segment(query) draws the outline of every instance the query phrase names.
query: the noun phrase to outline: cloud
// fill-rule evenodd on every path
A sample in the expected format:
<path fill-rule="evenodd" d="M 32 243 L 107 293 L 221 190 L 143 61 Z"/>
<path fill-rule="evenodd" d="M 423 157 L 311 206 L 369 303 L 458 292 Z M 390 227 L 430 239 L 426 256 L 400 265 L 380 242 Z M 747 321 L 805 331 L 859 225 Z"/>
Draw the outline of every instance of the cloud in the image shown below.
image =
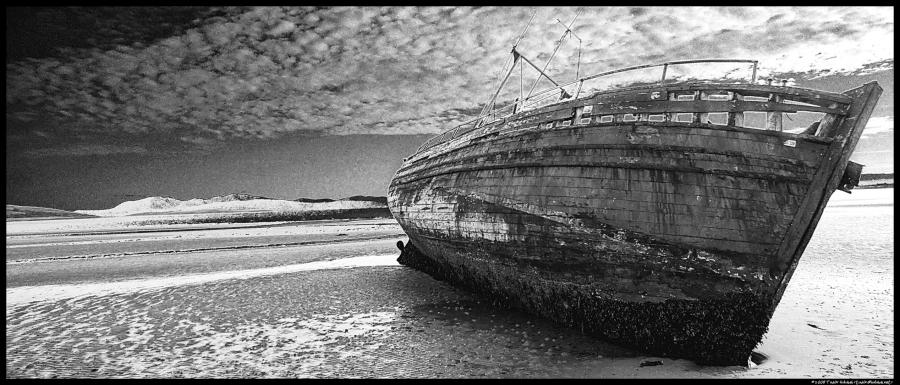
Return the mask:
<path fill-rule="evenodd" d="M 413 7 L 340 7 L 328 8 L 259 7 L 210 9 L 171 36 L 160 36 L 161 28 L 131 27 L 135 32 L 109 33 L 110 39 L 92 47 L 64 47 L 57 56 L 17 60 L 7 64 L 7 122 L 25 122 L 38 116 L 54 119 L 57 129 L 100 138 L 112 132 L 139 137 L 149 135 L 199 145 L 234 138 L 276 138 L 293 132 L 323 135 L 438 133 L 473 116 L 489 98 L 511 45 L 531 15 L 531 8 Z M 831 73 L 860 71 L 872 62 L 893 67 L 893 14 L 890 8 L 791 8 L 600 7 L 584 9 L 573 30 L 582 40 L 580 74 L 651 62 L 708 57 L 738 57 L 762 59 L 760 73 L 823 71 Z M 541 8 L 519 49 L 536 63 L 544 63 L 564 28 L 555 20 L 570 21 L 577 11 L 573 8 Z M 561 81 L 575 79 L 578 41 L 570 38 L 561 48 L 548 71 Z M 516 70 L 500 100 L 511 100 L 534 81 L 533 74 L 520 79 Z M 747 68 L 725 68 L 729 76 L 747 76 Z M 159 38 L 136 40 L 141 31 L 149 31 Z"/>

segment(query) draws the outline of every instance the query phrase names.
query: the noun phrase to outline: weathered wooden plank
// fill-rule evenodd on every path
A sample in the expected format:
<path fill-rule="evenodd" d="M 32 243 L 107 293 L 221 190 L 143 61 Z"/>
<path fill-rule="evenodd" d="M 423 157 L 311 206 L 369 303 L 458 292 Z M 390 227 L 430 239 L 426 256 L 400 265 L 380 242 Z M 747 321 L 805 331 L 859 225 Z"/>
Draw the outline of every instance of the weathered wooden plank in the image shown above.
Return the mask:
<path fill-rule="evenodd" d="M 766 173 L 777 176 L 807 181 L 811 179 L 815 169 L 806 167 L 784 166 L 773 164 L 758 165 L 738 158 L 716 159 L 705 159 L 695 158 L 688 154 L 683 157 L 642 155 L 615 153 L 611 154 L 586 152 L 574 155 L 555 154 L 551 152 L 542 154 L 538 156 L 524 156 L 528 154 L 507 154 L 495 157 L 474 157 L 460 161 L 449 161 L 441 165 L 436 165 L 432 168 L 419 170 L 420 173 L 439 173 L 474 164 L 485 166 L 490 165 L 500 165 L 517 166 L 534 162 L 543 162 L 545 167 L 559 165 L 578 165 L 591 166 L 597 164 L 626 164 L 643 167 L 649 169 L 667 169 L 676 168 L 714 170 L 737 174 L 746 173 Z"/>
<path fill-rule="evenodd" d="M 693 113 L 724 112 L 728 113 L 749 111 L 782 112 L 795 113 L 799 111 L 819 112 L 837 115 L 845 115 L 847 110 L 834 108 L 781 103 L 781 100 L 765 101 L 750 101 L 740 100 L 722 101 L 700 100 L 685 101 L 673 100 L 662 100 L 660 101 L 625 101 L 609 103 L 599 103 L 593 105 L 594 115 L 599 115 L 629 113 L 646 113 L 650 114 L 665 113 Z"/>
<path fill-rule="evenodd" d="M 511 213 L 489 215 L 501 218 L 501 220 L 493 222 L 473 218 L 469 221 L 454 220 L 450 221 L 431 218 L 406 218 L 407 227 L 432 230 L 450 229 L 459 233 L 468 233 L 474 237 L 491 238 L 501 237 L 511 239 L 528 240 L 536 244 L 552 244 L 552 240 L 563 238 L 566 233 L 572 231 L 572 227 L 554 227 L 558 232 L 547 232 L 548 228 L 532 227 L 532 232 L 525 231 L 529 228 L 524 222 L 528 216 Z M 718 228 L 695 226 L 685 233 L 668 233 L 664 223 L 635 221 L 635 224 L 623 229 L 638 232 L 647 231 L 660 241 L 682 245 L 693 244 L 697 247 L 703 247 L 740 253 L 753 253 L 761 255 L 768 255 L 775 250 L 777 245 L 759 241 L 734 238 L 740 234 L 746 237 L 747 230 L 728 231 Z M 584 242 L 589 235 L 583 232 L 571 233 L 571 240 Z M 615 228 L 615 219 L 601 218 Z M 679 224 L 670 228 L 678 232 L 683 225 Z M 474 226 L 480 226 L 477 230 Z M 733 238 L 723 239 L 729 236 Z"/>
<path fill-rule="evenodd" d="M 793 87 L 785 87 L 761 85 L 721 83 L 683 83 L 679 84 L 668 84 L 664 87 L 654 86 L 639 86 L 619 89 L 614 91 L 601 91 L 587 98 L 589 103 L 596 101 L 631 101 L 652 100 L 648 96 L 655 92 L 660 92 L 665 96 L 665 92 L 688 91 L 720 91 L 735 92 L 751 96 L 767 97 L 772 92 L 778 93 L 790 100 L 822 106 L 827 106 L 834 103 L 848 104 L 853 100 L 843 94 Z"/>
<path fill-rule="evenodd" d="M 767 235 L 753 235 L 753 230 L 741 229 L 734 230 L 688 224 L 671 225 L 650 220 L 642 221 L 642 215 L 630 216 L 628 212 L 620 211 L 611 211 L 607 214 L 615 214 L 624 213 L 622 217 L 601 217 L 597 219 L 603 221 L 617 228 L 622 223 L 628 223 L 627 227 L 621 228 L 646 234 L 653 234 L 655 238 L 665 242 L 682 245 L 690 245 L 701 248 L 751 254 L 769 255 L 777 249 L 777 244 L 764 241 Z M 411 223 L 415 223 L 417 228 L 437 230 L 449 227 L 464 233 L 467 226 L 482 225 L 486 222 L 482 220 L 460 221 L 447 221 L 424 218 L 418 220 L 410 219 Z M 523 228 L 513 233 L 503 227 L 493 231 L 468 231 L 474 236 L 480 237 L 492 234 L 508 239 L 518 239 L 523 240 L 536 237 L 548 240 L 557 238 L 560 234 L 542 232 L 526 233 Z M 500 223 L 507 224 L 521 222 L 525 217 L 519 214 L 495 214 L 504 218 Z"/>
<path fill-rule="evenodd" d="M 573 193 L 590 194 L 590 189 L 604 189 L 630 191 L 648 191 L 660 194 L 682 194 L 688 196 L 712 194 L 737 197 L 748 200 L 759 199 L 769 201 L 776 205 L 781 205 L 805 192 L 805 183 L 795 184 L 771 183 L 752 179 L 734 178 L 701 178 L 690 175 L 680 175 L 677 180 L 663 174 L 655 175 L 648 170 L 635 174 L 620 175 L 615 169 L 602 169 L 542 168 L 548 171 L 541 175 L 524 173 L 514 174 L 512 169 L 498 169 L 489 171 L 503 170 L 509 174 L 500 174 L 491 181 L 481 180 L 482 185 L 498 185 L 501 189 L 519 186 L 532 186 L 555 180 L 569 180 L 574 184 L 583 181 L 587 182 L 585 187 L 578 187 Z M 469 182 L 469 172 L 464 172 L 443 174 L 433 179 L 421 178 L 417 182 L 407 183 L 396 180 L 391 186 L 407 186 L 414 189 L 430 184 L 436 186 L 466 186 Z M 574 178 L 574 174 L 581 175 Z"/>
<path fill-rule="evenodd" d="M 407 172 L 426 170 L 430 168 L 443 166 L 448 167 L 453 166 L 458 162 L 470 162 L 476 160 L 490 163 L 490 159 L 497 160 L 510 160 L 516 158 L 510 156 L 502 150 L 499 146 L 494 146 L 499 149 L 489 157 L 482 157 L 474 156 L 466 158 L 461 156 L 459 160 L 441 159 L 436 159 L 434 164 L 412 169 Z M 675 140 L 680 140 L 683 142 L 689 142 L 694 141 L 695 147 L 710 148 L 715 148 L 720 144 L 722 145 L 717 148 L 727 148 L 730 141 L 724 141 L 727 143 L 714 142 L 710 142 L 685 136 L 678 137 L 677 134 L 675 138 L 669 139 L 658 139 L 654 141 L 657 143 L 649 143 L 649 146 L 655 146 L 659 147 L 661 142 L 669 142 Z M 747 149 L 754 149 L 759 153 L 764 153 L 776 149 L 787 154 L 802 154 L 804 150 L 804 146 L 800 145 L 795 148 L 781 148 L 776 145 L 757 144 L 753 145 L 746 145 Z M 656 159 L 661 157 L 656 155 L 659 151 L 641 151 L 643 146 L 648 144 L 642 143 L 635 146 L 632 158 L 642 157 L 648 159 Z M 542 142 L 532 143 L 510 151 L 526 152 L 533 148 L 535 152 L 538 149 L 549 147 L 549 139 Z M 819 153 L 811 148 L 806 158 L 812 160 L 805 162 L 808 164 L 819 159 Z M 750 167 L 750 164 L 740 160 L 742 156 L 735 156 L 734 159 L 736 165 L 746 164 Z M 620 144 L 625 145 L 626 140 L 620 139 Z M 597 155 L 597 153 L 588 153 L 584 156 Z M 802 168 L 799 168 L 794 171 L 802 173 Z M 585 166 L 589 166 L 593 164 L 586 161 Z M 636 167 L 627 165 L 623 167 L 634 168 Z M 405 175 L 406 171 L 400 174 L 400 176 Z M 791 166 L 785 166 L 789 171 Z M 537 158 L 542 159 L 545 157 L 538 157 Z"/>
<path fill-rule="evenodd" d="M 742 111 L 736 111 L 734 112 L 729 112 L 726 124 L 729 126 L 744 126 L 744 115 Z M 743 101 L 743 96 L 737 92 L 733 92 L 733 100 L 738 101 Z"/>
<path fill-rule="evenodd" d="M 777 288 L 772 308 L 777 305 L 815 228 L 831 195 L 837 187 L 851 155 L 882 91 L 877 82 L 871 82 L 843 93 L 849 98 L 856 101 L 850 105 L 849 113 L 840 123 L 836 130 L 836 140 L 832 143 L 825 160 L 817 173 L 814 183 L 809 188 L 809 193 L 801 206 L 801 213 L 794 220 L 775 256 L 771 261 L 771 270 L 777 275 L 782 276 L 781 283 Z"/>
<path fill-rule="evenodd" d="M 617 225 L 621 223 L 629 223 L 626 229 L 637 230 L 646 226 L 658 226 L 662 228 L 668 228 L 668 231 L 659 229 L 647 234 L 667 233 L 674 236 L 702 236 L 709 233 L 707 238 L 723 240 L 737 240 L 745 242 L 755 242 L 764 245 L 777 245 L 775 231 L 783 231 L 786 224 L 780 223 L 769 225 L 760 221 L 750 221 L 740 224 L 732 218 L 718 217 L 707 217 L 705 222 L 681 222 L 662 221 L 668 215 L 656 215 L 652 212 L 615 209 L 600 209 L 590 212 L 593 218 L 611 225 Z M 507 230 L 499 231 L 490 223 L 516 223 L 516 214 L 499 213 L 486 211 L 469 218 L 459 215 L 452 217 L 430 215 L 426 212 L 411 212 L 407 219 L 416 222 L 445 223 L 438 227 L 444 227 L 448 225 L 467 228 L 478 228 L 481 232 L 498 234 Z M 486 220 L 492 216 L 504 216 L 511 216 L 501 222 Z M 527 236 L 541 236 L 541 234 L 523 234 Z"/>
<path fill-rule="evenodd" d="M 779 132 L 783 131 L 783 111 L 776 109 L 771 109 L 766 111 L 766 129 Z M 783 96 L 778 94 L 770 94 L 769 99 L 771 103 L 779 103 L 783 101 Z M 823 111 L 817 111 L 820 112 L 825 112 Z M 835 114 L 838 115 L 843 115 L 841 114 Z"/>
<path fill-rule="evenodd" d="M 793 140 L 798 143 L 813 143 L 826 144 L 831 142 L 831 138 L 818 137 L 809 135 L 786 133 L 749 128 L 700 124 L 695 127 L 686 123 L 645 122 L 640 126 L 616 126 L 616 128 L 631 127 L 664 127 L 668 130 L 679 129 L 709 129 L 724 132 L 743 132 L 759 136 L 760 135 L 780 138 L 784 140 Z M 433 156 L 459 151 L 481 143 L 490 142 L 494 144 L 506 141 L 511 137 L 531 136 L 539 134 L 549 136 L 556 132 L 567 132 L 569 136 L 577 130 L 592 129 L 604 129 L 603 124 L 595 124 L 591 126 L 586 126 L 563 128 L 542 129 L 538 128 L 526 130 L 516 129 L 511 129 L 502 136 L 498 136 L 498 131 L 486 135 L 492 136 L 490 140 L 485 140 L 481 137 L 472 137 L 467 144 L 461 144 L 457 146 L 439 145 L 427 151 Z M 430 156 L 416 158 L 413 165 L 428 161 Z"/>
<path fill-rule="evenodd" d="M 605 183 L 601 184 L 594 181 L 593 186 L 541 186 L 549 191 L 553 188 L 565 189 L 563 194 L 547 195 L 547 199 L 566 199 L 570 197 L 577 202 L 583 202 L 587 199 L 607 198 L 612 199 L 636 199 L 657 202 L 686 202 L 691 205 L 708 205 L 713 208 L 722 204 L 696 199 L 700 197 L 709 197 L 705 199 L 726 200 L 732 204 L 732 209 L 751 210 L 750 208 L 765 205 L 766 212 L 777 213 L 792 213 L 791 209 L 795 210 L 804 196 L 777 192 L 716 188 L 671 189 L 688 191 L 668 191 L 652 186 L 664 184 L 651 182 L 637 183 L 631 183 L 635 188 L 627 188 L 625 183 Z M 493 196 L 508 196 L 514 193 L 517 186 L 530 186 L 519 180 L 498 180 L 498 182 L 480 186 L 459 182 L 452 187 L 456 188 L 477 187 L 474 191 Z"/>
<path fill-rule="evenodd" d="M 682 236 L 702 236 L 701 232 L 712 234 L 715 239 L 733 239 L 757 242 L 777 244 L 779 231 L 783 232 L 791 219 L 780 216 L 768 217 L 768 222 L 755 218 L 745 218 L 742 223 L 727 215 L 713 214 L 706 215 L 703 210 L 689 210 L 689 218 L 681 218 L 674 211 L 663 213 L 647 205 L 643 211 L 629 208 L 586 208 L 566 215 L 583 215 L 588 212 L 592 218 L 635 230 L 639 229 L 643 226 L 667 226 L 669 230 L 654 229 L 654 231 Z M 417 222 L 428 222 L 442 228 L 464 225 L 469 222 L 458 212 L 448 212 L 436 213 L 429 210 L 418 210 L 408 209 L 403 214 L 406 220 Z M 519 215 L 501 210 L 491 209 L 482 211 L 476 219 L 472 219 L 472 226 L 491 223 L 514 223 L 516 218 L 510 216 Z M 570 222 L 572 218 L 548 215 L 548 219 L 557 221 L 561 224 Z M 508 216 L 501 221 L 490 220 L 491 216 L 504 216 Z M 548 206 L 548 210 L 559 206 Z"/>
<path fill-rule="evenodd" d="M 500 150 L 483 155 L 471 154 L 447 157 L 443 162 L 426 167 L 416 168 L 416 172 L 474 163 L 483 164 L 515 164 L 519 162 L 545 161 L 548 165 L 558 163 L 564 164 L 579 163 L 623 161 L 634 162 L 639 160 L 643 162 L 690 166 L 713 169 L 728 169 L 736 171 L 756 171 L 802 177 L 815 172 L 815 167 L 808 165 L 799 165 L 748 157 L 720 154 L 698 153 L 668 150 L 660 151 L 643 151 L 639 149 L 618 147 L 618 148 L 604 147 L 576 149 L 548 148 L 524 149 L 520 148 L 507 151 Z"/>
<path fill-rule="evenodd" d="M 647 153 L 663 153 L 684 154 L 694 159 L 719 159 L 723 161 L 737 157 L 750 164 L 761 165 L 775 164 L 790 168 L 795 167 L 814 168 L 818 166 L 818 162 L 811 162 L 798 159 L 774 156 L 767 154 L 757 154 L 719 149 L 702 148 L 668 145 L 630 144 L 594 144 L 584 143 L 547 146 L 542 149 L 520 148 L 506 149 L 510 142 L 499 142 L 485 143 L 486 147 L 469 147 L 445 154 L 445 158 L 441 158 L 439 162 L 466 162 L 483 156 L 487 158 L 499 156 L 509 151 L 524 152 L 543 150 L 548 151 L 569 151 L 576 153 L 583 150 L 602 151 L 641 151 Z M 398 172 L 399 177 L 411 172 L 416 172 L 439 165 L 438 158 L 427 161 L 404 165 Z"/>
<path fill-rule="evenodd" d="M 815 134 L 818 136 L 833 137 L 838 125 L 843 118 L 835 115 L 828 114 L 828 115 L 823 116 L 819 123 L 818 127 Z"/>
<path fill-rule="evenodd" d="M 669 129 L 650 126 L 642 136 L 639 127 L 619 126 L 603 130 L 580 128 L 581 135 L 573 137 L 572 132 L 553 131 L 542 133 L 538 136 L 520 135 L 516 137 L 520 142 L 516 143 L 512 138 L 479 143 L 480 145 L 501 149 L 514 143 L 522 148 L 536 148 L 595 143 L 599 146 L 634 145 L 638 148 L 662 147 L 674 143 L 691 145 L 701 151 L 723 150 L 744 153 L 742 156 L 778 156 L 784 159 L 795 159 L 800 152 L 800 161 L 817 162 L 826 147 L 817 142 L 810 142 L 797 138 L 793 148 L 785 146 L 780 137 L 762 135 L 755 138 L 762 138 L 763 144 L 759 139 L 753 140 L 753 133 L 747 132 L 717 131 L 713 129 L 697 128 Z M 478 146 L 465 148 L 453 152 L 469 151 L 476 152 L 481 151 Z M 436 157 L 418 164 L 436 163 L 444 162 Z M 690 138 L 682 135 L 699 136 L 708 136 L 711 138 Z M 638 134 L 629 141 L 628 135 L 633 135 Z M 653 129 L 659 130 L 653 133 Z"/>
<path fill-rule="evenodd" d="M 774 108 L 782 112 L 813 111 L 831 113 L 841 115 L 845 109 L 841 106 L 851 101 L 844 95 L 792 87 L 779 87 L 755 85 L 745 85 L 702 83 L 669 84 L 664 88 L 646 86 L 630 88 L 612 92 L 602 92 L 583 98 L 567 101 L 512 115 L 503 119 L 498 123 L 492 124 L 500 124 L 504 121 L 526 119 L 543 114 L 569 114 L 564 110 L 570 110 L 590 104 L 603 103 L 621 103 L 664 100 L 667 92 L 690 91 L 716 92 L 721 91 L 740 93 L 744 95 L 766 97 L 772 94 L 782 95 L 785 99 L 814 105 L 812 106 L 793 105 L 784 103 L 773 104 Z M 428 140 L 419 150 L 431 147 L 440 142 L 463 135 L 467 132 L 475 131 L 473 124 L 471 128 L 460 127 Z M 706 111 L 685 111 L 688 112 L 710 112 Z M 733 102 L 743 102 L 737 99 Z"/>
<path fill-rule="evenodd" d="M 670 219 L 670 221 L 692 223 L 695 225 L 706 224 L 711 218 L 720 217 L 713 212 L 710 212 L 707 208 L 700 206 L 698 212 L 697 207 L 689 208 L 689 212 L 693 215 L 679 215 Z M 660 208 L 667 205 L 650 204 L 646 202 L 634 201 L 630 203 L 618 206 L 617 210 L 628 212 L 638 212 L 643 211 L 651 215 L 657 215 Z M 595 211 L 599 210 L 603 213 L 609 214 L 614 205 L 607 204 L 606 207 L 596 202 L 602 202 L 602 200 L 588 200 L 587 209 Z M 537 197 L 541 197 L 545 199 L 545 192 L 542 188 L 538 188 L 533 195 L 527 196 L 522 191 L 510 195 L 517 196 L 521 199 L 529 199 L 533 202 L 538 201 Z M 561 212 L 582 210 L 575 205 L 567 204 L 562 206 L 546 205 L 541 205 L 550 211 L 557 210 Z M 767 232 L 771 231 L 772 227 L 779 227 L 774 223 L 768 223 L 750 220 L 753 218 L 744 218 L 750 222 L 757 222 L 760 229 Z M 624 220 L 631 220 L 641 222 L 640 218 L 632 218 L 630 214 L 623 216 L 625 214 L 620 214 L 618 218 Z M 733 222 L 732 228 L 737 230 L 746 231 L 745 225 L 743 225 L 738 222 Z M 492 214 L 493 210 L 486 210 L 481 214 Z M 771 222 L 773 218 L 777 218 L 779 216 L 772 216 L 767 218 Z M 762 213 L 771 212 L 768 210 L 756 210 Z M 720 223 L 718 227 L 728 227 Z M 697 230 L 688 228 L 689 232 Z M 798 201 L 793 206 L 797 206 Z M 503 209 L 504 212 L 509 209 Z"/>
<path fill-rule="evenodd" d="M 453 164 L 473 162 L 484 163 L 504 163 L 533 160 L 546 160 L 550 165 L 554 162 L 571 163 L 581 161 L 588 162 L 592 161 L 633 160 L 640 159 L 644 161 L 669 162 L 673 164 L 696 164 L 699 168 L 701 163 L 709 163 L 709 168 L 719 168 L 734 169 L 734 167 L 760 169 L 775 173 L 782 172 L 800 175 L 811 173 L 815 171 L 815 167 L 807 165 L 788 164 L 781 162 L 748 157 L 721 154 L 695 153 L 687 151 L 642 151 L 641 149 L 600 147 L 575 150 L 546 148 L 534 149 L 518 149 L 507 151 L 502 151 L 483 156 L 474 155 L 457 158 L 448 158 L 445 164 Z"/>
<path fill-rule="evenodd" d="M 786 140 L 794 140 L 799 148 L 814 146 L 815 151 L 824 152 L 826 142 L 815 140 L 807 140 L 808 138 L 792 134 L 754 129 L 738 130 L 718 129 L 725 126 L 711 127 L 693 127 L 687 124 L 670 123 L 666 124 L 658 124 L 654 122 L 645 123 L 637 125 L 620 125 L 601 127 L 578 127 L 570 129 L 564 129 L 544 130 L 520 134 L 513 137 L 523 141 L 520 146 L 531 146 L 542 141 L 547 145 L 555 145 L 561 143 L 546 143 L 556 141 L 568 141 L 574 144 L 587 144 L 591 143 L 616 144 L 634 143 L 634 138 L 629 141 L 627 135 L 652 136 L 658 136 L 671 141 L 660 145 L 670 145 L 677 144 L 682 146 L 686 144 L 672 141 L 681 138 L 676 135 L 692 135 L 709 136 L 715 138 L 733 139 L 783 145 Z M 497 146 L 509 138 L 499 138 L 490 145 Z M 731 151 L 747 152 L 736 148 Z M 605 140 L 599 143 L 595 140 Z M 791 154 L 788 158 L 795 157 Z"/>
<path fill-rule="evenodd" d="M 756 201 L 747 201 L 725 198 L 713 198 L 693 199 L 698 197 L 684 196 L 669 198 L 669 194 L 647 194 L 643 200 L 636 194 L 609 194 L 605 196 L 591 196 L 582 198 L 563 195 L 543 195 L 534 190 L 515 195 L 516 200 L 552 212 L 566 212 L 572 214 L 588 210 L 623 210 L 642 211 L 654 214 L 689 214 L 694 216 L 686 218 L 673 218 L 672 221 L 705 221 L 712 218 L 744 219 L 764 224 L 774 221 L 790 220 L 801 200 L 796 199 L 785 205 L 793 208 L 769 209 L 770 202 Z M 456 209 L 455 205 L 444 211 L 432 210 L 432 205 L 410 204 L 409 211 L 429 211 L 437 215 L 445 215 L 437 213 L 451 213 L 450 208 Z M 484 192 L 480 190 L 468 190 L 462 187 L 459 192 L 472 191 Z M 507 195 L 517 194 L 515 190 L 510 190 Z M 779 223 L 768 223 L 767 225 L 775 226 Z"/>
<path fill-rule="evenodd" d="M 665 203 L 680 203 L 699 206 L 720 206 L 727 209 L 731 205 L 732 210 L 759 210 L 763 212 L 792 214 L 791 208 L 795 209 L 804 196 L 794 194 L 730 189 L 688 188 L 663 189 L 651 186 L 655 183 L 658 187 L 664 183 L 643 182 L 623 183 L 586 187 L 551 187 L 520 183 L 520 180 L 513 180 L 508 183 L 492 184 L 485 187 L 459 177 L 458 182 L 450 182 L 446 187 L 452 190 L 458 190 L 462 192 L 475 192 L 497 197 L 509 196 L 516 200 L 529 201 L 533 203 L 539 202 L 543 199 L 565 199 L 569 197 L 578 197 L 583 203 L 578 205 L 588 207 L 591 199 L 633 199 Z M 416 186 L 409 186 L 408 190 L 416 190 Z M 560 191 L 552 191 L 557 195 L 550 195 L 553 188 Z"/>
<path fill-rule="evenodd" d="M 844 94 L 821 91 L 795 87 L 788 87 L 746 84 L 727 84 L 705 83 L 686 83 L 680 84 L 667 85 L 666 89 L 670 91 L 693 90 L 719 90 L 739 93 L 747 96 L 768 97 L 768 95 L 774 93 L 782 95 L 787 99 L 822 106 L 827 106 L 833 103 L 848 104 L 852 102 L 853 99 Z"/>
<path fill-rule="evenodd" d="M 448 251 L 462 253 L 457 255 L 466 255 L 484 253 L 488 260 L 498 259 L 495 255 L 501 255 L 499 259 L 507 261 L 515 261 L 526 266 L 536 266 L 535 262 L 550 262 L 528 249 L 538 246 L 548 257 L 555 254 L 553 248 L 540 247 L 531 242 L 521 242 L 515 241 L 509 242 L 509 246 L 502 249 L 495 248 L 491 243 L 466 242 L 461 242 L 448 237 L 443 237 L 439 234 L 425 234 L 421 237 L 427 242 L 433 242 Z M 627 272 L 627 269 L 621 269 L 631 263 L 654 265 L 660 265 L 658 260 L 654 261 L 639 253 L 614 253 L 601 251 L 596 253 L 596 257 L 589 260 L 578 258 L 555 262 L 561 267 L 566 266 L 573 267 L 581 265 L 582 269 L 563 268 L 558 271 L 581 272 L 586 272 L 585 269 L 595 270 L 591 273 L 610 278 L 616 276 L 620 272 Z M 697 269 L 703 269 L 707 279 L 715 280 L 721 277 L 719 270 L 723 269 L 711 266 L 714 262 L 689 259 L 679 259 L 677 263 L 665 264 L 673 268 L 682 265 L 681 272 L 688 272 L 687 266 Z M 758 259 L 765 259 L 764 258 L 744 258 L 749 262 L 741 265 L 752 271 L 760 269 L 754 262 Z M 601 284 L 618 284 L 605 279 L 594 283 Z M 613 270 L 608 272 L 597 272 L 596 270 L 607 268 Z M 477 251 L 471 249 L 473 243 L 479 246 Z M 626 283 L 633 289 L 635 283 L 631 281 Z M 561 239 L 573 239 L 562 236 Z"/>
<path fill-rule="evenodd" d="M 555 167 L 605 168 L 622 169 L 652 170 L 691 174 L 702 174 L 755 179 L 781 183 L 806 182 L 807 179 L 791 176 L 784 176 L 753 172 L 742 172 L 717 169 L 713 170 L 694 167 L 684 167 L 645 163 L 619 162 L 563 163 L 548 165 L 538 162 L 523 162 L 514 164 L 469 165 L 455 166 L 449 166 L 442 170 L 422 175 L 413 175 L 402 182 L 406 182 L 436 177 L 440 175 L 483 170 L 516 169 Z"/>

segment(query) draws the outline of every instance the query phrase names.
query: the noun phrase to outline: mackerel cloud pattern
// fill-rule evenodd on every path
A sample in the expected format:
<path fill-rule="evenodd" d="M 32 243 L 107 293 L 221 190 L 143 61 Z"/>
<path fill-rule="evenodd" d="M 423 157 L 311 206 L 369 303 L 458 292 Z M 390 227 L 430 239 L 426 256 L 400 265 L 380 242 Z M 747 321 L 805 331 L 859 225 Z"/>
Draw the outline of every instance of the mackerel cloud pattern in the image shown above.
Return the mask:
<path fill-rule="evenodd" d="M 144 29 L 152 28 L 117 15 L 118 11 L 83 16 L 95 37 L 77 46 L 62 47 L 49 57 L 19 59 L 7 63 L 7 122 L 28 128 L 6 134 L 71 139 L 64 150 L 74 154 L 142 153 L 147 146 L 207 147 L 231 138 L 277 138 L 287 133 L 317 135 L 376 134 L 432 134 L 476 115 L 495 87 L 497 74 L 507 59 L 509 48 L 531 15 L 532 8 L 410 7 L 290 8 L 210 8 L 171 28 L 154 27 L 151 39 Z M 583 38 L 580 74 L 638 64 L 701 57 L 734 57 L 759 59 L 764 64 L 760 74 L 787 72 L 818 74 L 855 73 L 893 67 L 893 12 L 888 8 L 727 8 L 613 8 L 585 8 L 576 23 L 575 34 Z M 567 22 L 576 14 L 576 8 L 541 8 L 519 49 L 537 63 L 544 63 L 564 28 L 555 19 Z M 562 79 L 573 80 L 578 41 L 568 40 L 548 71 Z M 44 22 L 65 34 L 64 24 L 55 25 L 52 8 Z M 518 78 L 513 77 L 514 93 L 505 97 L 518 97 Z"/>

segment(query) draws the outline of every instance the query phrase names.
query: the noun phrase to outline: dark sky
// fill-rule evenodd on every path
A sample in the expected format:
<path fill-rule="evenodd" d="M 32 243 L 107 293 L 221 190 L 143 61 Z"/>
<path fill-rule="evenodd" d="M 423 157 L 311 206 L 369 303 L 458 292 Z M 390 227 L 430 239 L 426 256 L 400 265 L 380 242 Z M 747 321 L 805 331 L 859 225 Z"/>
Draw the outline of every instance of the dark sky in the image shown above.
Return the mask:
<path fill-rule="evenodd" d="M 315 137 L 286 137 L 276 141 L 253 140 L 230 143 L 209 152 L 194 151 L 158 153 L 122 153 L 105 155 L 24 157 L 7 157 L 7 162 L 16 166 L 7 168 L 7 201 L 14 199 L 24 205 L 48 206 L 44 202 L 53 202 L 55 207 L 66 209 L 85 209 L 108 208 L 124 201 L 140 199 L 150 196 L 169 196 L 186 199 L 242 192 L 274 198 L 295 199 L 301 197 L 341 198 L 356 195 L 384 196 L 390 179 L 400 166 L 401 159 L 414 151 L 429 136 L 415 135 L 351 135 Z"/>
<path fill-rule="evenodd" d="M 281 198 L 383 195 L 395 168 L 425 139 L 473 116 L 488 99 L 513 41 L 531 16 L 532 8 L 292 7 L 53 7 L 45 8 L 7 8 L 7 189 L 7 203 L 70 209 L 103 209 L 128 200 L 158 195 L 186 199 L 238 192 Z M 662 8 L 585 7 L 574 30 L 582 39 L 581 74 L 652 62 L 713 57 L 751 58 L 761 60 L 760 75 L 792 78 L 795 85 L 839 92 L 877 79 L 886 91 L 854 156 L 871 172 L 893 172 L 893 13 L 891 8 L 839 7 Z M 540 8 L 519 50 L 540 63 L 546 60 L 563 29 L 555 19 L 572 20 L 576 8 Z M 565 43 L 548 71 L 559 79 L 573 79 L 578 45 L 573 39 Z M 529 84 L 534 78 L 514 76 L 510 84 Z M 518 87 L 511 87 L 500 99 L 517 97 Z"/>

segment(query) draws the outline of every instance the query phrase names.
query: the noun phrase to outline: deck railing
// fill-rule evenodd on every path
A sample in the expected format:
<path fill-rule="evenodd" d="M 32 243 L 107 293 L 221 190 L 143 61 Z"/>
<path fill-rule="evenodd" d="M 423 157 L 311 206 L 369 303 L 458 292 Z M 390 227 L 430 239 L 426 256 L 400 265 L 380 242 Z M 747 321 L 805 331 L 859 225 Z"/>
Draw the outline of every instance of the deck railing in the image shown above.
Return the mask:
<path fill-rule="evenodd" d="M 710 63 L 752 63 L 752 73 L 750 77 L 750 83 L 755 84 L 757 75 L 758 61 L 743 59 L 698 59 L 694 60 L 671 61 L 662 63 L 634 66 L 598 73 L 580 78 L 572 82 L 552 87 L 533 94 L 523 100 L 519 100 L 500 108 L 493 108 L 478 116 L 462 123 L 428 140 L 420 146 L 417 152 L 422 151 L 446 140 L 469 132 L 485 124 L 525 111 L 566 100 L 576 99 L 580 96 L 583 85 L 587 81 L 620 73 L 644 69 L 662 67 L 662 72 L 659 82 L 660 86 L 665 85 L 666 78 L 669 66 L 687 64 Z"/>

